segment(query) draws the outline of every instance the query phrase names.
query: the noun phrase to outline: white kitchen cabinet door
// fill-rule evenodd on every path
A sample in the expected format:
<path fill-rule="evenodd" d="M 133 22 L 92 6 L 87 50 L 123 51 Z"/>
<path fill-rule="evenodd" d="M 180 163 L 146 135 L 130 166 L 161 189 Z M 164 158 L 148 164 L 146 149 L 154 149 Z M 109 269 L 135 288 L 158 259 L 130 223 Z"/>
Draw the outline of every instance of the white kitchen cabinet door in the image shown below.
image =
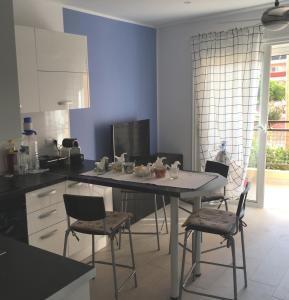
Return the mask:
<path fill-rule="evenodd" d="M 92 189 L 90 184 L 81 182 L 71 181 L 66 181 L 66 192 L 67 194 L 78 195 L 88 196 L 92 196 Z"/>
<path fill-rule="evenodd" d="M 61 255 L 63 254 L 64 240 L 65 232 L 67 228 L 67 224 L 66 220 L 61 222 L 40 231 L 29 236 L 29 245 L 51 252 Z"/>
<path fill-rule="evenodd" d="M 39 112 L 40 108 L 38 92 L 37 86 L 38 84 L 37 77 L 36 54 L 35 42 L 34 27 L 16 26 L 15 29 L 16 53 L 17 59 L 18 79 L 20 102 L 21 113 Z"/>
<path fill-rule="evenodd" d="M 27 216 L 27 221 L 28 235 L 30 235 L 46 228 L 48 228 L 55 224 L 56 224 L 67 219 L 66 214 L 64 202 L 61 202 L 54 205 L 37 211 L 29 214 Z"/>
<path fill-rule="evenodd" d="M 38 71 L 39 92 L 40 102 L 40 111 L 44 111 L 59 110 L 67 109 L 88 108 L 90 103 L 89 94 L 88 74 L 86 73 L 53 72 L 48 72 Z"/>
<path fill-rule="evenodd" d="M 82 36 L 59 32 L 50 31 L 42 29 L 35 29 L 36 42 L 37 56 L 37 60 L 38 70 L 49 71 L 83 72 L 88 72 L 87 61 L 87 40 L 86 36 Z"/>
<path fill-rule="evenodd" d="M 113 211 L 112 191 L 112 188 L 103 186 L 93 185 L 92 184 L 91 190 L 92 189 L 91 193 L 95 196 L 102 197 L 104 198 L 105 208 L 106 211 Z"/>
<path fill-rule="evenodd" d="M 65 182 L 62 182 L 57 184 L 48 186 L 28 193 L 26 193 L 26 206 L 27 214 L 29 215 L 30 213 L 50 207 L 58 203 L 63 203 L 63 195 L 65 192 Z"/>

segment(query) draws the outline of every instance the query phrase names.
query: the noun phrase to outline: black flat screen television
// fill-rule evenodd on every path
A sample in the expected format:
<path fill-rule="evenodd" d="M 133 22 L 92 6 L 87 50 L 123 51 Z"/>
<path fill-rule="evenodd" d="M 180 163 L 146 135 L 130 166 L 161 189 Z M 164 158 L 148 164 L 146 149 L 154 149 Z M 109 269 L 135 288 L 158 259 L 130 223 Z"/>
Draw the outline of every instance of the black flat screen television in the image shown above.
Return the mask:
<path fill-rule="evenodd" d="M 127 153 L 128 156 L 131 157 L 148 156 L 150 153 L 150 124 L 149 119 L 145 119 L 147 120 L 143 120 L 121 123 L 117 123 L 112 126 L 112 131 L 113 153 L 114 155 L 119 156 L 123 153 Z"/>

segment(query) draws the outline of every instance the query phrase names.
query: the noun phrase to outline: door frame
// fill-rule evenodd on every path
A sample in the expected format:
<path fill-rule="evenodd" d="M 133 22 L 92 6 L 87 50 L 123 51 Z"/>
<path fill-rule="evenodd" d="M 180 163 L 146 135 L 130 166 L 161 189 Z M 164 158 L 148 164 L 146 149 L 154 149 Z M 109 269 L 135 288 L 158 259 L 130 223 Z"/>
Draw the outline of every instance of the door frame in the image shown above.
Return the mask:
<path fill-rule="evenodd" d="M 258 126 L 259 134 L 259 140 L 258 155 L 257 166 L 256 189 L 256 201 L 248 201 L 248 204 L 252 206 L 256 206 L 260 208 L 264 207 L 265 181 L 266 157 L 267 126 L 268 120 L 268 112 L 269 90 L 270 75 L 271 57 L 271 51 L 272 45 L 268 43 L 264 43 L 263 48 L 263 60 L 261 77 L 260 102 L 260 118 Z"/>
<path fill-rule="evenodd" d="M 273 45 L 289 44 L 289 39 L 277 37 L 278 38 L 271 38 L 264 41 L 263 50 L 264 54 L 263 58 L 262 75 L 261 79 L 262 87 L 261 85 L 260 106 L 260 120 L 258 128 L 260 133 L 259 140 L 259 148 L 257 166 L 256 191 L 256 202 L 251 201 L 247 202 L 252 206 L 255 206 L 260 208 L 264 208 L 265 184 L 266 156 L 267 127 L 268 119 L 269 88 L 270 76 L 271 54 Z"/>

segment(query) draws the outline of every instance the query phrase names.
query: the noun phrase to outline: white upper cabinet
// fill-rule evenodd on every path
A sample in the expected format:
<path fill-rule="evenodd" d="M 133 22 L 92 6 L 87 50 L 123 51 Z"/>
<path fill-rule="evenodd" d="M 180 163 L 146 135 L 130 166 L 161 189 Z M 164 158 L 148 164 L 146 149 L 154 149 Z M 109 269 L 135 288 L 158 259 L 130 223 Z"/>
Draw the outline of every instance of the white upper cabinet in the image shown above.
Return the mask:
<path fill-rule="evenodd" d="M 53 110 L 89 108 L 90 104 L 89 97 L 89 85 L 87 55 L 87 38 L 82 36 L 22 26 L 16 26 L 16 45 L 18 72 L 19 89 L 21 110 L 22 113 L 43 112 Z"/>
<path fill-rule="evenodd" d="M 39 101 L 37 85 L 37 74 L 36 55 L 35 44 L 34 27 L 17 26 L 15 27 L 16 49 L 17 60 L 18 78 L 19 91 L 20 101 L 20 108 L 22 113 L 39 112 L 40 108 Z"/>
<path fill-rule="evenodd" d="M 40 29 L 35 29 L 36 44 L 37 54 L 37 60 L 38 70 L 47 71 L 55 71 L 78 72 L 88 72 L 87 63 L 87 38 L 84 36 L 75 35 L 61 32 L 56 32 Z"/>
<path fill-rule="evenodd" d="M 40 104 L 40 110 L 43 111 L 57 110 L 82 108 L 89 107 L 88 78 L 87 73 L 56 72 L 48 72 L 38 71 L 39 88 Z"/>

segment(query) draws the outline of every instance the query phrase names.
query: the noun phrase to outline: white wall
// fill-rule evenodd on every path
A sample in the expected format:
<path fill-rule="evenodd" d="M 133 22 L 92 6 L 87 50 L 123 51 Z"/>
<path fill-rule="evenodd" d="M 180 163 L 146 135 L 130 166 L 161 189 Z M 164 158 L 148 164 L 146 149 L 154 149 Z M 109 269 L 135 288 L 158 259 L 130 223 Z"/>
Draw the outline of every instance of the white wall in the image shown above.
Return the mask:
<path fill-rule="evenodd" d="M 192 156 L 193 149 L 192 134 L 193 115 L 192 106 L 192 73 L 191 50 L 190 42 L 192 36 L 197 34 L 218 31 L 227 30 L 238 27 L 244 27 L 258 23 L 258 21 L 250 22 L 239 22 L 236 20 L 253 19 L 260 19 L 263 9 L 260 9 L 256 11 L 225 14 L 220 14 L 212 17 L 166 27 L 158 29 L 157 42 L 158 83 L 158 151 L 173 152 L 183 153 L 184 157 L 184 166 L 187 170 L 193 167 Z M 289 30 L 276 33 L 269 32 L 265 32 L 265 38 L 270 39 L 287 36 L 289 42 Z"/>

